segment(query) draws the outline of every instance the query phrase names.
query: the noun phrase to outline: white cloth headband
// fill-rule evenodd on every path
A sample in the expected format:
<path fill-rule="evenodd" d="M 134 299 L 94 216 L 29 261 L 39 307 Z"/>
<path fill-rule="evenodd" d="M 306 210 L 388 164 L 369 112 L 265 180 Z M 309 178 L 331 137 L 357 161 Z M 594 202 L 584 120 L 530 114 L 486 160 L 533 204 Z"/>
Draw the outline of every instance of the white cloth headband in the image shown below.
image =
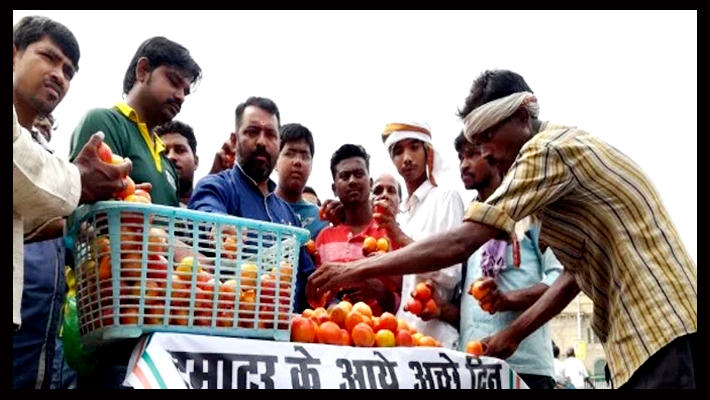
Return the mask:
<path fill-rule="evenodd" d="M 392 131 L 387 137 L 384 144 L 389 153 L 393 146 L 398 142 L 407 139 L 413 139 L 421 141 L 432 145 L 431 136 L 420 132 L 410 131 Z"/>
<path fill-rule="evenodd" d="M 531 117 L 536 118 L 539 114 L 539 108 L 535 94 L 528 92 L 518 92 L 499 99 L 488 102 L 472 110 L 464 119 L 464 135 L 468 141 L 473 141 L 474 136 L 486 130 L 512 115 L 521 106 L 526 107 Z"/>

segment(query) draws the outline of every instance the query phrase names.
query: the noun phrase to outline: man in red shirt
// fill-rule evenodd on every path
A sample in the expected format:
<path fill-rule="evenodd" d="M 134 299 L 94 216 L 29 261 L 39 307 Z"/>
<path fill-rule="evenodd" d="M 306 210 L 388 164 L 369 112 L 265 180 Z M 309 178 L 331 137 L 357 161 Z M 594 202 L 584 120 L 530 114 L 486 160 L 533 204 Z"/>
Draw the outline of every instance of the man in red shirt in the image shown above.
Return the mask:
<path fill-rule="evenodd" d="M 333 190 L 341 202 L 345 216 L 344 222 L 338 225 L 324 228 L 316 238 L 316 249 L 321 263 L 342 262 L 354 261 L 369 256 L 377 256 L 376 243 L 373 252 L 364 251 L 364 245 L 368 242 L 382 238 L 387 238 L 387 251 L 395 249 L 390 247 L 390 242 L 385 230 L 379 228 L 373 217 L 373 209 L 370 197 L 372 182 L 369 173 L 369 156 L 362 146 L 345 144 L 334 153 L 331 159 L 331 171 L 334 179 Z M 377 316 L 386 311 L 395 313 L 398 305 L 401 283 L 389 278 L 384 277 L 365 280 L 360 287 L 335 294 L 335 300 L 346 300 L 352 303 L 363 301 L 372 307 L 373 315 Z"/>

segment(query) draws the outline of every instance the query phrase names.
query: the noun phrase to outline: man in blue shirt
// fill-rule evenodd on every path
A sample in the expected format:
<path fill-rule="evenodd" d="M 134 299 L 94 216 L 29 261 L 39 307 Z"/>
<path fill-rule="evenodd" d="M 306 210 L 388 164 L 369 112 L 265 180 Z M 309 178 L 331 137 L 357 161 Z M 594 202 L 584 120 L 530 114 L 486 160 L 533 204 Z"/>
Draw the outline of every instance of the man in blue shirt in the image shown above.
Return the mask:
<path fill-rule="evenodd" d="M 270 99 L 258 97 L 250 97 L 236 108 L 236 132 L 232 134 L 232 140 L 236 145 L 236 162 L 232 168 L 215 174 L 207 175 L 198 181 L 188 205 L 188 209 L 226 214 L 239 217 L 301 227 L 301 222 L 289 205 L 275 194 L 276 185 L 269 177 L 273 170 L 279 155 L 280 139 L 280 113 L 275 103 Z M 308 306 L 305 296 L 305 286 L 308 278 L 315 268 L 304 247 L 301 247 L 296 281 L 294 311 L 300 313 Z"/>
<path fill-rule="evenodd" d="M 319 232 L 329 224 L 319 218 L 319 207 L 305 200 L 303 194 L 305 186 L 310 176 L 312 168 L 312 159 L 314 155 L 314 143 L 312 134 L 309 129 L 300 124 L 292 123 L 281 126 L 280 151 L 277 163 L 277 169 L 279 181 L 276 191 L 277 196 L 285 201 L 290 205 L 301 221 L 301 227 L 309 230 L 311 234 L 311 239 L 315 240 Z"/>
<path fill-rule="evenodd" d="M 462 352 L 469 341 L 482 339 L 500 331 L 512 322 L 541 296 L 562 272 L 563 268 L 550 249 L 543 251 L 539 244 L 540 224 L 534 220 L 522 219 L 516 226 L 517 247 L 505 241 L 491 240 L 470 256 L 464 278 L 464 289 L 468 289 L 477 280 L 484 276 L 489 293 L 478 301 L 470 294 L 462 294 L 460 310 L 460 342 Z M 555 388 L 555 375 L 549 322 L 525 339 L 512 356 L 505 360 L 510 366 L 526 383 L 530 388 Z M 462 134 L 455 139 L 455 146 L 459 156 L 461 177 L 467 189 L 477 189 L 479 201 L 484 201 L 501 183 L 502 175 L 481 156 L 480 148 L 467 141 Z"/>

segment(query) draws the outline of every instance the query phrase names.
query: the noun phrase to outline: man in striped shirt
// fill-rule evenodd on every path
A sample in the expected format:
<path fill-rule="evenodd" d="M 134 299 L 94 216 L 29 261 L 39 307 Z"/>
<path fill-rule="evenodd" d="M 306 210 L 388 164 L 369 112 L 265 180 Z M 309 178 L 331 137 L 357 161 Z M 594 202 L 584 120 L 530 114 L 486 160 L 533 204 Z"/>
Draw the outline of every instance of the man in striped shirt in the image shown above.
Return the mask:
<path fill-rule="evenodd" d="M 462 261 L 491 238 L 511 233 L 517 221 L 534 214 L 542 220 L 541 240 L 552 248 L 565 270 L 540 299 L 503 331 L 485 340 L 486 355 L 505 358 L 511 355 L 524 338 L 558 313 L 582 290 L 594 303 L 592 327 L 603 343 L 614 386 L 628 388 L 694 388 L 697 357 L 697 266 L 688 253 L 656 189 L 641 168 L 614 147 L 581 130 L 537 120 L 539 109 L 535 96 L 521 76 L 510 71 L 485 71 L 474 83 L 460 115 L 464 119 L 466 139 L 482 146 L 486 157 L 506 174 L 501 186 L 484 202 L 472 202 L 461 226 L 414 243 L 391 255 L 361 260 L 345 265 L 323 265 L 310 278 L 308 290 L 311 295 L 372 276 L 426 272 Z"/>

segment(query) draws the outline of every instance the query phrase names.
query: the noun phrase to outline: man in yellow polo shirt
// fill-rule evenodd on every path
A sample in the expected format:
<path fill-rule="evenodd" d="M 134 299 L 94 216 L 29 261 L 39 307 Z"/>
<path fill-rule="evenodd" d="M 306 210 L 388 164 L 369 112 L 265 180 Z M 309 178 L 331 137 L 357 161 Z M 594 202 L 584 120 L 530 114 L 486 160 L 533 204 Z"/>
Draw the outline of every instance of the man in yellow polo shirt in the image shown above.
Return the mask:
<path fill-rule="evenodd" d="M 154 128 L 170 121 L 178 114 L 185 99 L 201 78 L 201 69 L 184 47 L 163 37 L 154 37 L 145 41 L 136 52 L 127 70 L 123 84 L 123 90 L 126 100 L 119 102 L 112 108 L 98 108 L 90 110 L 82 119 L 72 135 L 70 150 L 70 161 L 74 158 L 93 133 L 103 131 L 106 136 L 105 141 L 114 154 L 130 158 L 133 163 L 133 169 L 130 175 L 135 183 L 152 183 L 151 195 L 153 203 L 170 206 L 179 206 L 178 192 L 179 180 L 177 171 L 165 154 L 165 146 L 158 136 L 152 133 Z"/>
<path fill-rule="evenodd" d="M 118 103 L 112 108 L 98 108 L 88 111 L 72 134 L 70 150 L 70 160 L 74 158 L 93 133 L 102 130 L 105 134 L 105 141 L 114 154 L 130 158 L 134 166 L 130 175 L 136 184 L 147 183 L 152 184 L 151 195 L 153 204 L 179 207 L 179 176 L 175 167 L 165 154 L 165 146 L 158 136 L 153 133 L 155 128 L 174 119 L 179 112 L 186 97 L 201 79 L 201 69 L 184 46 L 162 37 L 153 37 L 142 43 L 130 63 L 123 81 L 123 92 L 126 100 Z M 98 361 L 98 365 L 90 375 L 79 375 L 78 388 L 122 388 L 128 362 L 137 340 L 123 340 L 100 348 L 94 355 Z"/>

